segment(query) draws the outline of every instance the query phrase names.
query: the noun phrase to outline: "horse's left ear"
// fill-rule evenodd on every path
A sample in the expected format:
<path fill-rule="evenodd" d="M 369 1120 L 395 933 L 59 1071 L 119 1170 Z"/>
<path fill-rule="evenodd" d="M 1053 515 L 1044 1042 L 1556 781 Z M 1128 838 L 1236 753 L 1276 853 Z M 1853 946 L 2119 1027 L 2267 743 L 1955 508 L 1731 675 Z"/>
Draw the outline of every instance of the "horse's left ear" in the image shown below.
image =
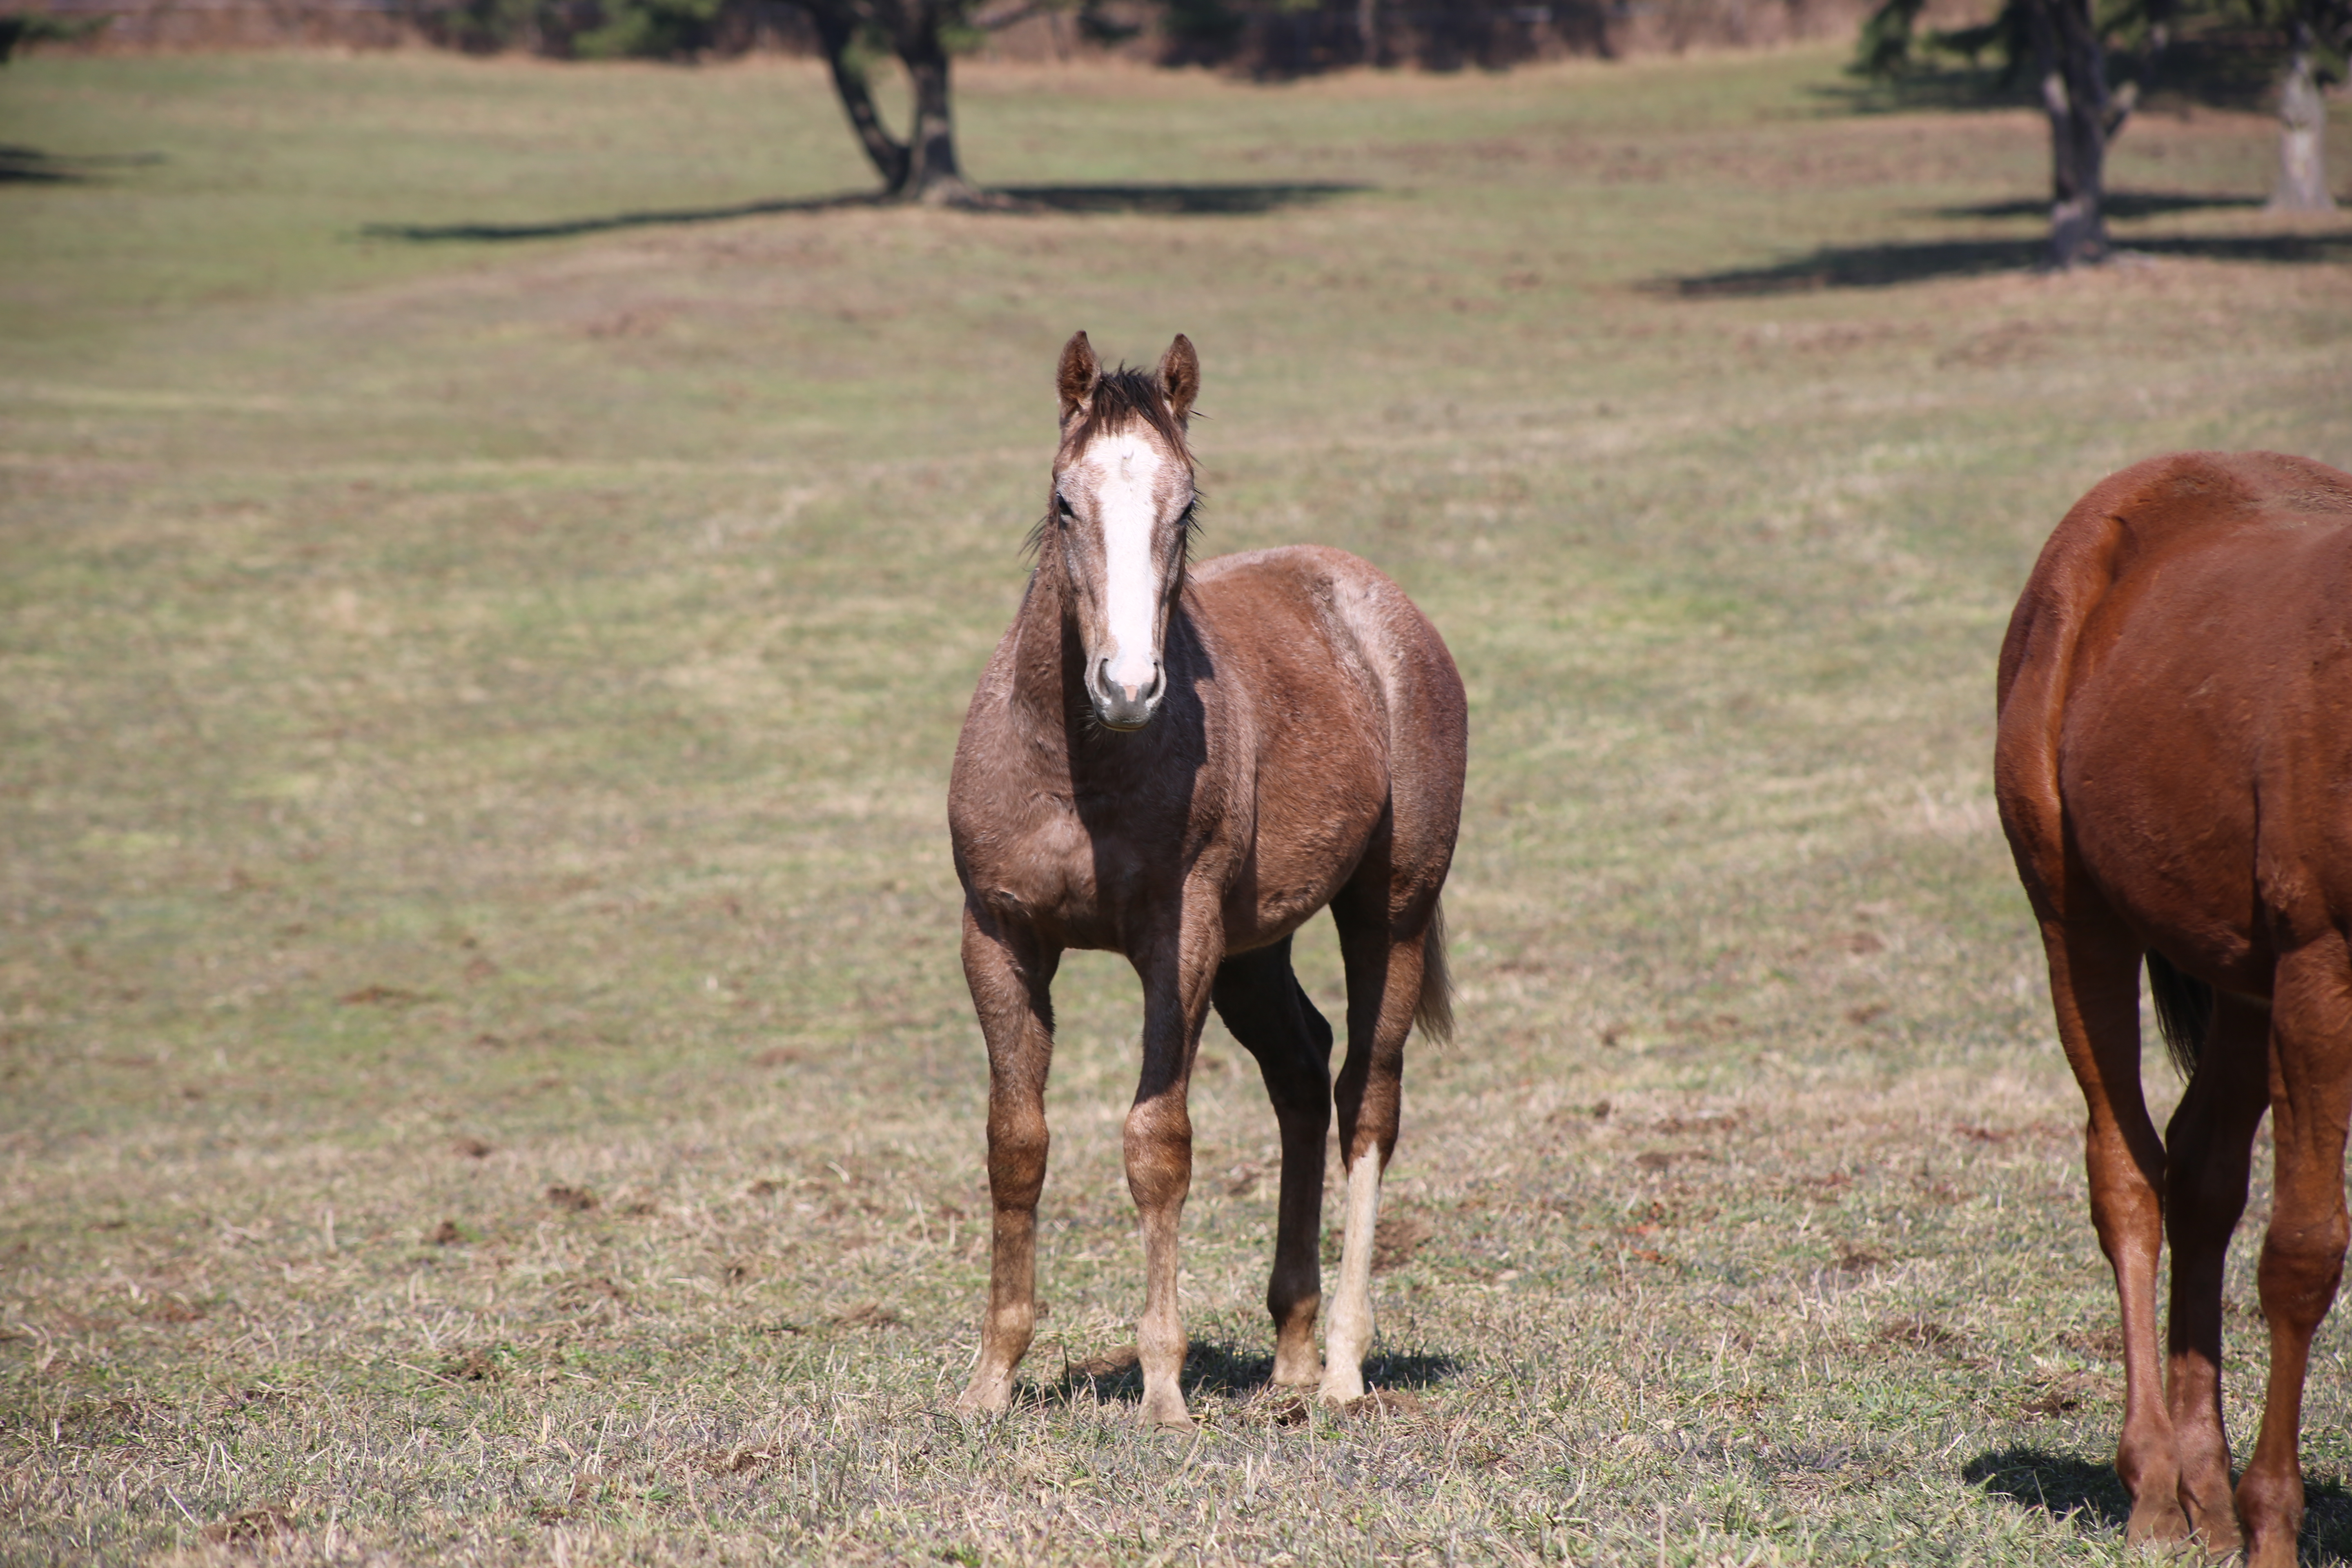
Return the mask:
<path fill-rule="evenodd" d="M 1179 332 L 1163 356 L 1159 366 L 1160 385 L 1171 412 L 1180 424 L 1187 420 L 1199 389 L 1200 374 L 1196 353 L 1188 337 Z"/>

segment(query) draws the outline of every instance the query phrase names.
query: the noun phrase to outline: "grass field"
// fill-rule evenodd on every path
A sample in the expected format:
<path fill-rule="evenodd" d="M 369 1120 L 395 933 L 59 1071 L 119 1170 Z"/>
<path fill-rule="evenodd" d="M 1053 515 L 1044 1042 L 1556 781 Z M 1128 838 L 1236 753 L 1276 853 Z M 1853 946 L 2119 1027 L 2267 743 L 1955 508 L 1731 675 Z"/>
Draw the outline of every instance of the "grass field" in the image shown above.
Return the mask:
<path fill-rule="evenodd" d="M 2163 448 L 2273 447 L 2352 466 L 2352 226 L 2265 216 L 2274 131 L 2255 116 L 2149 113 L 2117 147 L 2126 262 L 2085 277 L 2031 276 L 2043 147 L 2030 113 L 1906 110 L 1857 100 L 1820 49 L 1453 78 L 1340 78 L 1267 89 L 1185 74 L 968 71 L 960 104 L 969 166 L 1043 210 L 982 215 L 799 205 L 865 184 L 820 75 L 801 65 L 570 68 L 405 56 L 20 60 L 0 78 L 0 1552 L 7 1562 L 2041 1563 L 2121 1559 L 2113 1300 L 2084 1210 L 2078 1118 L 1987 788 L 1992 652 L 2040 539 L 2095 478 Z M 1049 1309 L 1013 1414 L 956 1419 L 985 1278 L 982 1052 L 959 974 L 942 793 L 962 702 L 1016 599 L 1051 449 L 1053 353 L 1074 327 L 1134 360 L 1187 331 L 1202 349 L 1208 544 L 1338 543 L 1395 574 L 1450 638 L 1474 702 L 1469 803 L 1450 899 L 1463 1037 L 1411 1061 L 1367 1405 L 1307 1415 L 1265 1390 L 1274 1125 L 1252 1071 L 1211 1025 L 1185 1254 L 1195 1435 L 1139 1431 L 1123 1358 L 1141 1273 L 1118 1157 L 1139 1006 L 1115 960 L 1066 965 L 1041 1270 Z M 2322 1331 L 2306 1424 L 2310 1561 L 2352 1557 L 2352 1316 Z M 2231 1421 L 2244 1435 L 2263 1359 L 2249 1265 L 2260 1190 L 2231 1278 Z M 1301 973 L 1334 1011 L 1336 951 L 1318 924 Z"/>

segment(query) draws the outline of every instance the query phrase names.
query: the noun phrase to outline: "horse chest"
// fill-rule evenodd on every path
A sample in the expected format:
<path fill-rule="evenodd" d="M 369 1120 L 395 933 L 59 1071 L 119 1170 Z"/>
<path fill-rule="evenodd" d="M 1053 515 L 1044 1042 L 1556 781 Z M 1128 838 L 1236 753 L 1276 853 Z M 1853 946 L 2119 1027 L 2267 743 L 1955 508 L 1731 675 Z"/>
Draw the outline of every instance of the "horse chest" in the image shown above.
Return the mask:
<path fill-rule="evenodd" d="M 1182 826 L 1150 821 L 1131 822 L 1109 802 L 1087 795 L 1034 795 L 1018 825 L 994 834 L 983 864 L 974 865 L 973 891 L 999 913 L 1028 921 L 1068 946 L 1117 948 L 1155 906 L 1180 895 L 1179 879 L 1163 871 L 1193 858 L 1181 853 Z"/>
<path fill-rule="evenodd" d="M 999 911 L 1056 926 L 1089 921 L 1100 900 L 1104 847 L 1097 841 L 1066 797 L 1040 796 L 1017 827 L 997 834 L 975 890 Z"/>

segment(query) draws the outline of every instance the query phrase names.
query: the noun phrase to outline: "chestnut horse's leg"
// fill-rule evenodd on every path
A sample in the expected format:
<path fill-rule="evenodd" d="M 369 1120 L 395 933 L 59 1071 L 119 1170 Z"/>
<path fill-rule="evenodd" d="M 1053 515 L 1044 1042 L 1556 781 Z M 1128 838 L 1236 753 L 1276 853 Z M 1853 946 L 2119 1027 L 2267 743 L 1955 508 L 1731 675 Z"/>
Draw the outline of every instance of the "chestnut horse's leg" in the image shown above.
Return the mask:
<path fill-rule="evenodd" d="M 2173 1255 L 2167 1394 L 2179 1469 L 2178 1495 L 2190 1525 L 2210 1552 L 2234 1552 L 2242 1542 L 2231 1490 L 2231 1458 L 2221 1402 L 2221 1307 L 2225 1255 L 2246 1200 L 2252 1142 L 2268 1102 L 2268 1010 L 2255 1002 L 2220 993 L 2195 1073 L 2167 1131 L 2166 1222 Z"/>
<path fill-rule="evenodd" d="M 1362 1397 L 1366 1390 L 1360 1368 L 1375 1332 L 1370 1282 L 1381 1177 L 1395 1143 L 1400 1116 L 1404 1047 L 1420 994 L 1433 896 L 1423 903 L 1420 927 L 1409 937 L 1399 937 L 1390 907 L 1388 879 L 1384 876 L 1361 894 L 1352 888 L 1333 903 L 1347 974 L 1349 1045 L 1335 1089 L 1340 1146 L 1348 1178 L 1339 1282 L 1328 1321 L 1320 1397 L 1343 1403 Z"/>
<path fill-rule="evenodd" d="M 2332 1303 L 2340 1280 L 2348 1227 L 2343 1180 L 2347 1117 L 2352 1115 L 2352 967 L 2341 936 L 2331 934 L 2280 959 L 2273 984 L 2270 1076 L 2275 1159 L 2273 1211 L 2259 1266 L 2260 1298 L 2271 1334 L 2271 1364 L 2262 1426 L 2254 1452 L 2236 1493 L 2251 1568 L 2293 1568 L 2305 1497 L 2299 1465 L 2300 1409 L 2312 1336 Z"/>
<path fill-rule="evenodd" d="M 979 1362 L 958 1405 L 963 1410 L 1001 1411 L 1009 1404 L 1013 1371 L 1030 1345 L 1034 1327 L 1035 1210 L 1045 1175 L 1049 1140 L 1043 1104 L 1053 1046 L 1050 984 L 1060 953 L 1025 928 L 977 914 L 968 904 L 963 921 L 962 961 L 989 1053 L 988 1168 L 993 1211 L 991 1286 Z"/>
<path fill-rule="evenodd" d="M 1313 1333 L 1320 1301 L 1319 1229 L 1331 1104 L 1329 1061 L 1334 1035 L 1296 979 L 1291 962 L 1291 940 L 1286 938 L 1275 946 L 1227 958 L 1216 973 L 1213 1004 L 1231 1034 L 1255 1057 L 1280 1128 L 1282 1151 L 1276 1243 L 1266 1302 L 1277 1335 L 1272 1381 L 1281 1386 L 1313 1385 L 1322 1374 Z"/>
<path fill-rule="evenodd" d="M 1222 954 L 1222 932 L 1213 900 L 1188 899 L 1179 930 L 1162 931 L 1129 955 L 1144 985 L 1143 1064 L 1137 1094 L 1123 1128 L 1125 1164 L 1130 1194 L 1138 1206 L 1145 1249 L 1146 1300 L 1137 1340 L 1144 1384 L 1141 1415 L 1146 1424 L 1190 1426 L 1180 1380 L 1187 1346 L 1178 1307 L 1180 1221 L 1192 1174 L 1192 1131 L 1187 1102 L 1190 1073 Z"/>
<path fill-rule="evenodd" d="M 2129 1542 L 2179 1541 L 2189 1536 L 2189 1521 L 2178 1500 L 2179 1469 L 2172 1426 L 2163 1396 L 2157 1344 L 2155 1279 L 2162 1242 L 2161 1184 L 2166 1155 L 2146 1108 L 2140 1078 L 2139 967 L 2143 951 L 2118 922 L 2082 909 L 2093 895 L 2078 888 L 2068 902 L 2079 913 L 2069 921 L 2044 913 L 2042 925 L 2056 1022 L 2067 1059 L 2086 1100 L 2086 1162 L 2093 1220 L 2117 1285 L 2126 1372 L 2126 1411 L 2116 1466 L 2135 1502 L 2126 1530 Z"/>

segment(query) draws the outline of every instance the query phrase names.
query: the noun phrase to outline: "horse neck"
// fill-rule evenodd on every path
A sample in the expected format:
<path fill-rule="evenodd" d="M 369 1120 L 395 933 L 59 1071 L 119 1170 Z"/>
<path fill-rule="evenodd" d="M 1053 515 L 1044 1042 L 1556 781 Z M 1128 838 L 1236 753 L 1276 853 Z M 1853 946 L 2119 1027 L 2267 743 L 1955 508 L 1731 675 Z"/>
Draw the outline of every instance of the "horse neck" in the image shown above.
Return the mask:
<path fill-rule="evenodd" d="M 1084 702 L 1083 672 L 1084 654 L 1063 564 L 1050 542 L 1042 551 L 1016 618 L 1018 632 L 1013 676 L 1013 708 L 1030 722 L 1058 737 L 1076 703 Z"/>

